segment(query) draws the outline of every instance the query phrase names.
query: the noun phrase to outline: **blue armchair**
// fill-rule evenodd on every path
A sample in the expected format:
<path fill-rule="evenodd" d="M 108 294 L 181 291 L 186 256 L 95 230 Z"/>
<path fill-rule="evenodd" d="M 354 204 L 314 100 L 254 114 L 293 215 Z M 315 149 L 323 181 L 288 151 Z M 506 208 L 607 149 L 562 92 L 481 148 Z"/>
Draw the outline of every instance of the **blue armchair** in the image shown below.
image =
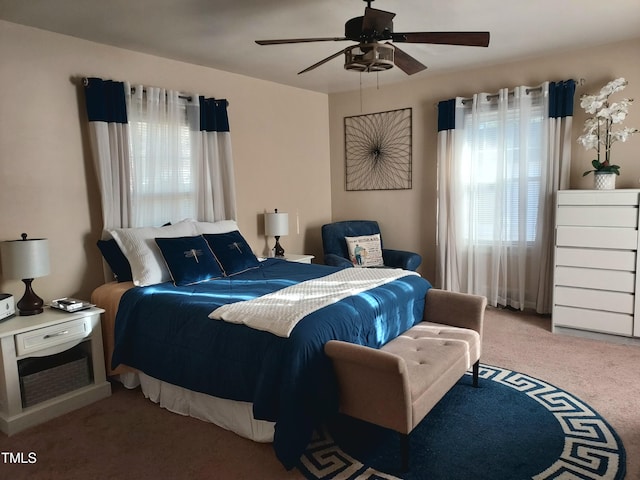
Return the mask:
<path fill-rule="evenodd" d="M 326 265 L 341 266 L 353 266 L 349 258 L 349 254 L 345 237 L 350 237 L 368 235 L 372 235 L 381 233 L 377 221 L 359 220 L 341 221 L 323 225 L 321 230 L 322 236 L 324 255 L 324 262 Z M 381 244 L 383 260 L 385 266 L 405 269 L 415 271 L 422 262 L 422 258 L 419 254 L 408 251 L 385 249 L 382 242 L 382 234 L 381 237 Z"/>

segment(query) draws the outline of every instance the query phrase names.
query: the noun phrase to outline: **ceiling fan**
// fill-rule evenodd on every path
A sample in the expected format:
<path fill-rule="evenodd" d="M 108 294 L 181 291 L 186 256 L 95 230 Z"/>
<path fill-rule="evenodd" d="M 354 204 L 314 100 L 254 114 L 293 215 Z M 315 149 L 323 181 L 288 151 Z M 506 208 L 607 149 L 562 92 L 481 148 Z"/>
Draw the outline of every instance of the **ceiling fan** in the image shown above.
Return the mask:
<path fill-rule="evenodd" d="M 307 72 L 343 54 L 345 55 L 345 69 L 363 72 L 373 72 L 386 70 L 396 66 L 410 76 L 427 68 L 426 66 L 390 42 L 403 43 L 439 44 L 487 47 L 489 43 L 490 32 L 411 32 L 397 33 L 393 31 L 393 19 L 396 14 L 391 12 L 375 9 L 371 7 L 372 0 L 364 0 L 367 4 L 364 15 L 350 19 L 345 24 L 345 37 L 332 37 L 262 40 L 255 40 L 258 45 L 271 45 L 328 41 L 342 41 L 349 40 L 359 43 L 339 51 L 301 71 L 298 74 Z"/>

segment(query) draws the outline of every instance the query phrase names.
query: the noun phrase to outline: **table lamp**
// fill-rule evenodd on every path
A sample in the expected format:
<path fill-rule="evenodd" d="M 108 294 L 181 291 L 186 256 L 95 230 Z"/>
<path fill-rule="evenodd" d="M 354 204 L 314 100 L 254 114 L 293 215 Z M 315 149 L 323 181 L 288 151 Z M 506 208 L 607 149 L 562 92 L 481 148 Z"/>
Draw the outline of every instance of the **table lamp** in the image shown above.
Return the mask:
<path fill-rule="evenodd" d="M 284 250 L 280 244 L 279 241 L 280 236 L 288 235 L 288 213 L 278 213 L 278 209 L 275 209 L 275 213 L 265 213 L 265 236 L 274 236 L 276 241 L 274 249 L 276 257 L 284 257 Z"/>
<path fill-rule="evenodd" d="M 43 301 L 32 289 L 32 279 L 50 274 L 48 239 L 27 239 L 27 233 L 21 233 L 22 240 L 5 241 L 0 245 L 3 276 L 7 279 L 21 279 L 25 285 L 25 293 L 17 305 L 20 315 L 35 315 L 43 312 Z"/>

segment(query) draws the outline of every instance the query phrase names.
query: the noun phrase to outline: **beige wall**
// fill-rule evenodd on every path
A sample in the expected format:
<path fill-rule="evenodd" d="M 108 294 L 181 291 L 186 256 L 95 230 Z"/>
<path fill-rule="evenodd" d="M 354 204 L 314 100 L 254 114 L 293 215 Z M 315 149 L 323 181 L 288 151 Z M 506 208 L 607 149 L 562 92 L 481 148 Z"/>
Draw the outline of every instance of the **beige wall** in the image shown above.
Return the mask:
<path fill-rule="evenodd" d="M 280 240 L 288 252 L 321 255 L 320 226 L 331 218 L 328 116 L 327 95 L 301 90 L 208 68 L 137 53 L 0 21 L 0 240 L 17 239 L 23 231 L 31 237 L 48 237 L 51 246 L 52 274 L 34 281 L 34 289 L 46 302 L 58 296 L 72 295 L 87 299 L 92 289 L 103 282 L 101 259 L 95 243 L 100 238 L 102 226 L 100 202 L 86 132 L 83 92 L 78 81 L 82 76 L 93 76 L 153 85 L 228 99 L 235 168 L 240 229 L 258 254 L 263 254 L 267 244 L 260 221 L 262 212 L 275 208 L 290 213 L 290 235 Z M 17 302 L 24 290 L 22 282 L 1 279 L 0 291 L 14 294 Z"/>
<path fill-rule="evenodd" d="M 423 255 L 424 263 L 421 272 L 428 279 L 435 278 L 436 168 L 437 102 L 457 96 L 468 96 L 477 92 L 495 92 L 498 88 L 522 85 L 537 85 L 547 80 L 585 79 L 585 83 L 577 88 L 573 129 L 571 188 L 592 188 L 592 175 L 582 178 L 582 173 L 590 167 L 594 151 L 587 151 L 574 141 L 580 135 L 586 115 L 579 105 L 579 95 L 586 93 L 597 93 L 603 84 L 614 78 L 625 77 L 630 83 L 623 93 L 625 97 L 637 98 L 624 125 L 640 128 L 640 38 L 631 41 L 575 51 L 563 52 L 516 62 L 438 75 L 425 75 L 422 79 L 409 82 L 397 87 L 370 88 L 360 91 L 329 95 L 331 151 L 332 216 L 334 220 L 357 219 L 378 219 L 383 233 L 385 246 L 416 251 Z M 391 110 L 408 107 L 413 108 L 413 189 L 403 191 L 345 192 L 344 161 L 344 117 Z M 640 133 L 626 143 L 615 144 L 613 151 L 614 161 L 621 165 L 621 175 L 616 183 L 619 188 L 640 188 Z"/>
<path fill-rule="evenodd" d="M 321 256 L 320 225 L 331 220 L 370 218 L 380 221 L 387 247 L 418 251 L 426 258 L 421 271 L 427 278 L 434 278 L 435 225 L 436 103 L 444 99 L 521 84 L 536 85 L 545 80 L 586 79 L 575 95 L 595 92 L 608 80 L 622 75 L 631 82 L 624 95 L 640 99 L 640 39 L 613 45 L 559 53 L 523 61 L 425 77 L 397 87 L 381 87 L 327 96 L 208 68 L 132 52 L 0 21 L 0 240 L 18 238 L 21 232 L 51 240 L 52 274 L 33 283 L 36 291 L 46 300 L 69 294 L 87 298 L 93 288 L 102 282 L 101 258 L 95 246 L 102 227 L 99 198 L 86 133 L 83 94 L 77 79 L 92 75 L 228 98 L 236 174 L 240 228 L 259 255 L 274 242 L 264 238 L 260 221 L 262 212 L 276 208 L 290 213 L 290 235 L 281 240 L 286 251 Z M 407 107 L 413 108 L 413 189 L 401 191 L 345 192 L 343 117 Z M 614 158 L 622 167 L 618 188 L 640 187 L 640 134 L 628 143 L 615 145 Z M 590 188 L 591 177 L 581 178 L 593 154 L 574 143 L 571 188 Z M 0 290 L 21 297 L 23 289 L 21 282 L 0 280 Z M 573 139 L 579 135 L 585 115 L 576 102 Z M 640 105 L 635 104 L 626 125 L 640 127 Z M 364 85 L 375 85 L 369 78 Z"/>

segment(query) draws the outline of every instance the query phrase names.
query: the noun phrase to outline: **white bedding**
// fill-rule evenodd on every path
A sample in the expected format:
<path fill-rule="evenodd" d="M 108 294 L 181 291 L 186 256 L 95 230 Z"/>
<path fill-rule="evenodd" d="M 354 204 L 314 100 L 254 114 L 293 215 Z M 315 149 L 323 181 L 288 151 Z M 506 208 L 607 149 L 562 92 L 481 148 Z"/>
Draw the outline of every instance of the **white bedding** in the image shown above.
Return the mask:
<path fill-rule="evenodd" d="M 399 269 L 347 268 L 329 275 L 296 284 L 254 299 L 223 305 L 209 314 L 209 318 L 245 325 L 255 329 L 269 332 L 281 337 L 288 337 L 298 322 L 307 315 L 350 296 L 355 295 L 409 275 L 419 275 L 415 272 Z"/>
<path fill-rule="evenodd" d="M 261 420 L 253 419 L 253 407 L 252 403 L 225 399 L 189 390 L 151 377 L 141 372 L 129 372 L 120 375 L 118 379 L 127 388 L 132 389 L 140 386 L 144 396 L 160 406 L 174 413 L 196 418 L 216 425 L 251 440 L 258 442 L 269 443 L 273 441 L 275 423 Z"/>

